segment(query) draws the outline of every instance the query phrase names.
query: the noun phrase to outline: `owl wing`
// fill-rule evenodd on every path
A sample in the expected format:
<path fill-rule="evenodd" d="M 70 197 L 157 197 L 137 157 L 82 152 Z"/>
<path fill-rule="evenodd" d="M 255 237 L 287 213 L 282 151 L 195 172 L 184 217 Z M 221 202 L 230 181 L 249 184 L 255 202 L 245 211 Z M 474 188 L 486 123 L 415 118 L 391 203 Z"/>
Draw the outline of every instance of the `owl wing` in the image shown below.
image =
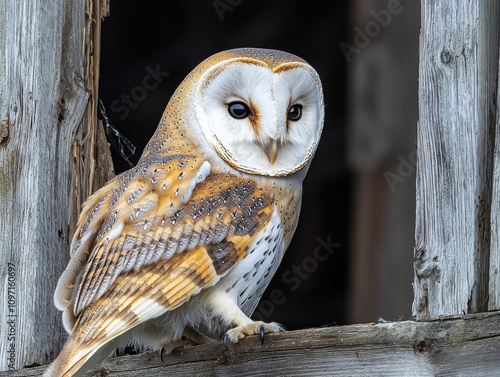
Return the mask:
<path fill-rule="evenodd" d="M 210 167 L 209 163 L 193 156 L 158 156 L 152 161 L 146 160 L 130 171 L 116 178 L 90 198 L 84 207 L 73 245 L 72 260 L 59 282 L 59 301 L 66 315 L 66 328 L 76 329 L 72 336 L 82 342 L 101 343 L 122 333 L 140 323 L 177 307 L 204 288 L 213 285 L 240 260 L 258 232 L 270 220 L 272 209 L 270 197 L 253 180 L 243 180 L 231 175 L 209 175 Z"/>

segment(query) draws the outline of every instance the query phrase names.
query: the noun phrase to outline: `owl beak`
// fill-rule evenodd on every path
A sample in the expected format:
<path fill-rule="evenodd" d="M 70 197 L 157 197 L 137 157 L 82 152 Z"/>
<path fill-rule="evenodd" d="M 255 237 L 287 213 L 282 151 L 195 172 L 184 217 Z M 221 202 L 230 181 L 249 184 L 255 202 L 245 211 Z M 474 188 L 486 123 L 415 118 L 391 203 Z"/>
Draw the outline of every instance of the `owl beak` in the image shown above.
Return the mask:
<path fill-rule="evenodd" d="M 276 141 L 273 141 L 271 145 L 265 148 L 265 152 L 272 166 L 275 162 L 277 157 L 278 151 L 278 146 Z"/>

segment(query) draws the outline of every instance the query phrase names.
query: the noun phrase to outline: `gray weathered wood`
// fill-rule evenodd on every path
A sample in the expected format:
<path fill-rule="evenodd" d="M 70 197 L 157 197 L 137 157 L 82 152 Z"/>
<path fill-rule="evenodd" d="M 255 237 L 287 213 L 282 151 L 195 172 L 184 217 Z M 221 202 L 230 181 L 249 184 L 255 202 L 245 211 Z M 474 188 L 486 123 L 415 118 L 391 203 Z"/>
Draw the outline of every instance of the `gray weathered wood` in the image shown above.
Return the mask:
<path fill-rule="evenodd" d="M 490 254 L 489 277 L 489 295 L 488 310 L 496 310 L 500 309 L 500 111 L 497 106 L 496 113 L 496 121 L 494 133 L 495 136 L 493 170 L 493 181 L 491 211 L 491 235 Z M 497 78 L 497 96 L 496 103 L 500 104 L 500 82 L 498 79 L 500 76 L 500 64 Z"/>
<path fill-rule="evenodd" d="M 162 365 L 157 353 L 147 353 L 140 355 L 109 358 L 99 367 L 86 375 L 91 376 L 123 377 L 192 376 L 390 376 L 396 377 L 457 376 L 480 377 L 497 375 L 500 370 L 500 311 L 430 322 L 415 322 L 411 321 L 375 324 L 366 324 L 338 327 L 320 328 L 267 335 L 263 347 L 258 336 L 250 337 L 235 345 L 230 344 L 227 352 L 221 342 L 214 344 L 179 349 L 164 357 L 166 365 Z M 16 371 L 8 376 L 16 377 L 39 376 L 44 368 L 39 367 Z M 8 375 L 0 372 L 0 377 Z"/>
<path fill-rule="evenodd" d="M 69 258 L 69 243 L 79 205 L 96 185 L 109 178 L 109 169 L 95 169 L 97 153 L 107 154 L 99 136 L 95 107 L 97 96 L 98 57 L 95 53 L 100 36 L 96 34 L 100 20 L 100 5 L 93 1 L 62 1 L 0 0 L 0 256 L 0 274 L 2 281 L 0 292 L 0 371 L 50 362 L 57 354 L 65 340 L 60 313 L 55 309 L 52 298 L 57 280 Z M 93 177 L 96 172 L 106 172 L 102 178 Z"/>
<path fill-rule="evenodd" d="M 413 313 L 418 320 L 435 319 L 440 316 L 484 311 L 488 309 L 490 241 L 490 211 L 492 191 L 494 131 L 496 110 L 500 3 L 495 0 L 461 0 L 457 1 L 437 0 L 423 0 L 421 4 L 422 16 L 420 47 L 420 75 L 417 179 L 415 268 Z"/>

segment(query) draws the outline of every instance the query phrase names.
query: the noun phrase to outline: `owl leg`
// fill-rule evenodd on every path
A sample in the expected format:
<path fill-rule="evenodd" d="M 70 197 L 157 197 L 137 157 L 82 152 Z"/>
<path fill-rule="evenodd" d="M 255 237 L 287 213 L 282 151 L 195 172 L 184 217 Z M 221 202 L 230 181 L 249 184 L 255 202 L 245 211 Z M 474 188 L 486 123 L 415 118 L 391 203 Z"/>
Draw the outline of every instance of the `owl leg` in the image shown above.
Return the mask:
<path fill-rule="evenodd" d="M 172 353 L 175 349 L 181 348 L 185 346 L 192 345 L 197 345 L 191 341 L 187 339 L 178 339 L 180 340 L 173 341 L 161 346 L 159 353 L 160 353 L 160 358 L 163 364 L 164 362 L 163 357 L 165 354 L 168 355 Z"/>
<path fill-rule="evenodd" d="M 194 343 L 198 345 L 210 343 L 214 343 L 214 339 L 208 337 L 192 328 L 188 326 L 184 329 L 183 335 L 186 339 L 190 340 Z"/>
<path fill-rule="evenodd" d="M 260 335 L 263 343 L 265 333 L 272 333 L 286 331 L 285 327 L 280 324 L 275 322 L 267 323 L 260 321 L 253 321 L 241 310 L 233 298 L 221 293 L 214 293 L 209 299 L 210 305 L 215 312 L 224 320 L 228 323 L 231 323 L 237 326 L 226 332 L 223 339 L 226 346 L 228 340 L 234 343 L 236 343 L 248 335 Z"/>
<path fill-rule="evenodd" d="M 214 342 L 214 340 L 202 334 L 195 330 L 190 327 L 186 327 L 183 332 L 182 339 L 177 340 L 166 344 L 161 347 L 160 352 L 160 358 L 162 362 L 164 362 L 163 357 L 165 354 L 168 355 L 174 351 L 175 349 L 190 345 L 192 346 Z"/>

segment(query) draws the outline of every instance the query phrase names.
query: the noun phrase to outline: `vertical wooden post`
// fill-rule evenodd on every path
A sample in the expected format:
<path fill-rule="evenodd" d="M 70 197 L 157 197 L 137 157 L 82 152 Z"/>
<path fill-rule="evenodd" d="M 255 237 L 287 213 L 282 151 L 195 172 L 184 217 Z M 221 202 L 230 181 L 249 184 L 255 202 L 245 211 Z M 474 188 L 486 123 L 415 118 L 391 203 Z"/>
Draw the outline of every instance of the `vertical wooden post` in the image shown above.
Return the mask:
<path fill-rule="evenodd" d="M 491 211 L 491 242 L 490 247 L 489 286 L 489 293 L 488 310 L 496 310 L 500 309 L 500 222 L 500 111 L 497 104 L 496 116 L 494 149 L 493 172 L 493 183 Z M 498 79 L 500 76 L 500 64 L 497 78 L 497 95 L 496 104 L 500 103 L 500 83 Z"/>
<path fill-rule="evenodd" d="M 93 171 L 109 173 L 109 169 L 95 169 L 96 153 L 105 153 L 106 143 L 101 144 L 104 148 L 98 149 L 98 140 L 103 140 L 96 122 L 96 112 L 98 68 L 96 55 L 101 8 L 101 2 L 96 0 L 39 2 L 28 0 L 0 0 L 0 274 L 1 278 L 0 291 L 0 370 L 18 369 L 25 366 L 48 363 L 56 356 L 66 337 L 62 328 L 61 319 L 53 304 L 53 294 L 57 280 L 69 259 L 68 247 L 72 234 L 75 215 L 79 210 L 79 203 L 104 179 L 93 178 Z"/>
<path fill-rule="evenodd" d="M 499 191 L 492 193 L 494 140 L 497 105 L 497 93 L 500 4 L 495 0 L 459 0 L 450 2 L 445 0 L 422 0 L 422 18 L 420 48 L 420 71 L 418 147 L 416 218 L 416 242 L 414 260 L 415 277 L 413 313 L 418 320 L 436 319 L 441 315 L 452 315 L 488 311 L 490 277 L 490 210 L 492 202 L 498 201 Z"/>

